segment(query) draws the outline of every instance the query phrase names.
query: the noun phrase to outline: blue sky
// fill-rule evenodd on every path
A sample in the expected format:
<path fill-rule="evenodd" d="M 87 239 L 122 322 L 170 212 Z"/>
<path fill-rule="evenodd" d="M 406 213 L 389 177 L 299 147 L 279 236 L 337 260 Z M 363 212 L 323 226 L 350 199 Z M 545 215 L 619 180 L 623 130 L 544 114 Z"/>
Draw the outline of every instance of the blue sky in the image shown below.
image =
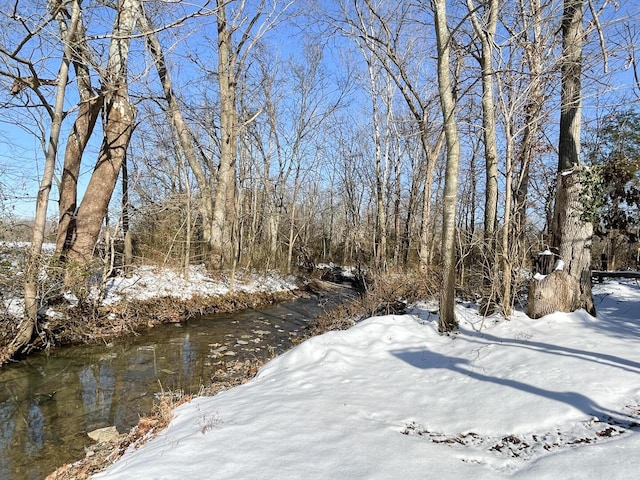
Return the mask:
<path fill-rule="evenodd" d="M 0 117 L 0 182 L 2 190 L 4 212 L 8 212 L 20 217 L 32 217 L 34 209 L 34 203 L 43 161 L 43 150 L 36 136 L 28 133 L 17 124 L 25 122 L 17 118 L 13 121 Z M 610 72 L 616 71 L 616 79 L 612 84 L 614 89 L 603 94 L 598 82 L 604 80 L 607 74 L 603 73 L 599 66 L 590 73 L 591 80 L 585 80 L 584 85 L 585 89 L 584 114 L 586 127 L 590 119 L 603 108 L 616 109 L 632 107 L 638 99 L 633 95 L 633 78 L 631 69 L 621 69 L 624 59 L 616 60 L 611 56 Z M 288 28 L 283 30 L 279 38 L 274 32 L 271 36 L 280 53 L 282 59 L 301 50 L 301 39 L 292 35 L 292 30 Z M 86 184 L 100 141 L 101 126 L 98 124 L 90 147 L 86 155 L 80 185 Z M 189 61 L 184 57 L 180 59 L 173 54 L 178 52 L 177 47 L 175 52 L 169 52 L 168 56 L 174 62 L 182 62 L 178 75 L 179 81 L 184 82 L 189 70 Z M 208 46 L 203 36 L 204 31 L 200 29 L 185 40 L 190 43 L 197 39 L 197 50 L 205 53 Z M 640 2 L 628 1 L 620 8 L 631 17 L 637 17 L 640 12 Z M 56 207 L 57 191 L 54 186 L 51 196 L 52 202 L 49 211 L 50 216 L 56 216 Z M 594 35 L 593 42 L 587 46 L 589 55 L 598 53 L 598 44 Z M 5 91 L 0 93 L 0 101 L 16 100 Z M 49 73 L 43 76 L 56 76 L 50 73 L 58 68 L 55 58 L 48 69 Z M 71 114 L 64 126 L 67 130 L 73 118 Z M 67 132 L 63 130 L 61 140 L 64 144 Z M 211 39 L 215 38 L 215 32 L 210 31 L 209 35 Z M 69 97 L 68 108 L 72 106 L 73 98 Z M 215 63 L 210 62 L 209 67 L 215 71 Z M 155 82 L 155 72 L 151 72 L 150 78 Z M 49 129 L 48 123 L 43 121 L 44 128 Z M 211 23 L 215 20 L 211 16 L 207 21 Z M 190 27 L 186 27 L 181 33 L 186 33 Z M 139 41 L 135 49 L 142 48 Z M 191 83 L 196 89 L 201 85 Z M 209 58 L 214 60 L 214 55 L 210 53 Z M 53 87 L 48 87 L 50 91 L 53 95 Z M 619 45 L 623 50 L 627 45 Z M 26 98 L 26 93 L 22 93 L 22 98 Z M 362 105 L 356 107 L 361 110 Z"/>

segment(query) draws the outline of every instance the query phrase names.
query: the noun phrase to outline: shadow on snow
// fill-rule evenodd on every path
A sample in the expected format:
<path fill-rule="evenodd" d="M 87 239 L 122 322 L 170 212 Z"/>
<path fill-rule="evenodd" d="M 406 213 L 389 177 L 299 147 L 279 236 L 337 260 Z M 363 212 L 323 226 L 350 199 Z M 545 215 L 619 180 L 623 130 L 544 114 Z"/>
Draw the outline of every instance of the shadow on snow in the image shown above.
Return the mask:
<path fill-rule="evenodd" d="M 602 406 L 585 395 L 571 391 L 554 391 L 522 382 L 517 380 L 486 375 L 474 370 L 469 360 L 461 358 L 444 355 L 424 349 L 404 349 L 390 352 L 396 357 L 417 368 L 424 369 L 446 369 L 469 377 L 479 381 L 492 383 L 535 395 L 572 406 L 588 416 L 594 416 L 601 420 L 613 421 L 622 425 L 635 426 L 637 420 L 621 412 L 612 410 Z"/>

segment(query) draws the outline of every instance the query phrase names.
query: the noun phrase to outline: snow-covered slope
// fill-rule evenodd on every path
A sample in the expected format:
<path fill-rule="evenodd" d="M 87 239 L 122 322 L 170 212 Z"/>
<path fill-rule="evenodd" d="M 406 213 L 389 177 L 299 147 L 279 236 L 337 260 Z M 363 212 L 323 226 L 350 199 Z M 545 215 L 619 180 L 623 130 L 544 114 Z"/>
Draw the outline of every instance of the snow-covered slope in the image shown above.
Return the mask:
<path fill-rule="evenodd" d="M 510 321 L 479 317 L 475 309 L 458 306 L 461 332 L 451 336 L 437 335 L 437 316 L 429 312 L 429 304 L 418 304 L 410 315 L 370 318 L 347 331 L 331 332 L 309 340 L 264 366 L 255 380 L 210 398 L 199 398 L 178 408 L 169 428 L 137 450 L 130 451 L 97 478 L 104 479 L 332 479 L 460 479 L 529 478 L 534 479 L 635 478 L 640 460 L 640 430 L 633 426 L 640 418 L 640 289 L 637 284 L 609 282 L 595 287 L 598 319 L 582 311 L 570 314 L 553 314 L 534 321 L 517 312 Z"/>

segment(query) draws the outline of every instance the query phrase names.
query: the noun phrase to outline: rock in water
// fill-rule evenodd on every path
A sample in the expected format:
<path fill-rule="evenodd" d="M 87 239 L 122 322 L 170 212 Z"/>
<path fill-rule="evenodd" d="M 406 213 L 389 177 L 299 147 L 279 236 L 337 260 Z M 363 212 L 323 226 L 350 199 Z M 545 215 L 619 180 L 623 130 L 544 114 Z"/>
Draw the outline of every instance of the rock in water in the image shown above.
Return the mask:
<path fill-rule="evenodd" d="M 108 427 L 100 428 L 87 433 L 89 437 L 93 440 L 98 443 L 103 443 L 115 441 L 119 438 L 119 434 L 115 426 L 110 426 Z"/>

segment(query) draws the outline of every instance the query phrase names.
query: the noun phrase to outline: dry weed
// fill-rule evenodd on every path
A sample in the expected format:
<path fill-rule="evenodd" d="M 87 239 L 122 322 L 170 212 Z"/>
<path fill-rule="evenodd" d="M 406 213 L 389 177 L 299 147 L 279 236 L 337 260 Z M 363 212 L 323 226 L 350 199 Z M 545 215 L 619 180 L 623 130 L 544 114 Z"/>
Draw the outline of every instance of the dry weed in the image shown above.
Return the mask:
<path fill-rule="evenodd" d="M 359 321 L 376 315 L 403 314 L 407 305 L 421 299 L 434 297 L 439 288 L 424 274 L 414 273 L 408 274 L 392 274 L 378 275 L 367 279 L 368 287 L 365 292 L 352 301 L 341 305 L 318 317 L 311 325 L 306 335 L 298 339 L 298 343 L 311 336 L 334 330 L 343 330 L 349 328 Z"/>

